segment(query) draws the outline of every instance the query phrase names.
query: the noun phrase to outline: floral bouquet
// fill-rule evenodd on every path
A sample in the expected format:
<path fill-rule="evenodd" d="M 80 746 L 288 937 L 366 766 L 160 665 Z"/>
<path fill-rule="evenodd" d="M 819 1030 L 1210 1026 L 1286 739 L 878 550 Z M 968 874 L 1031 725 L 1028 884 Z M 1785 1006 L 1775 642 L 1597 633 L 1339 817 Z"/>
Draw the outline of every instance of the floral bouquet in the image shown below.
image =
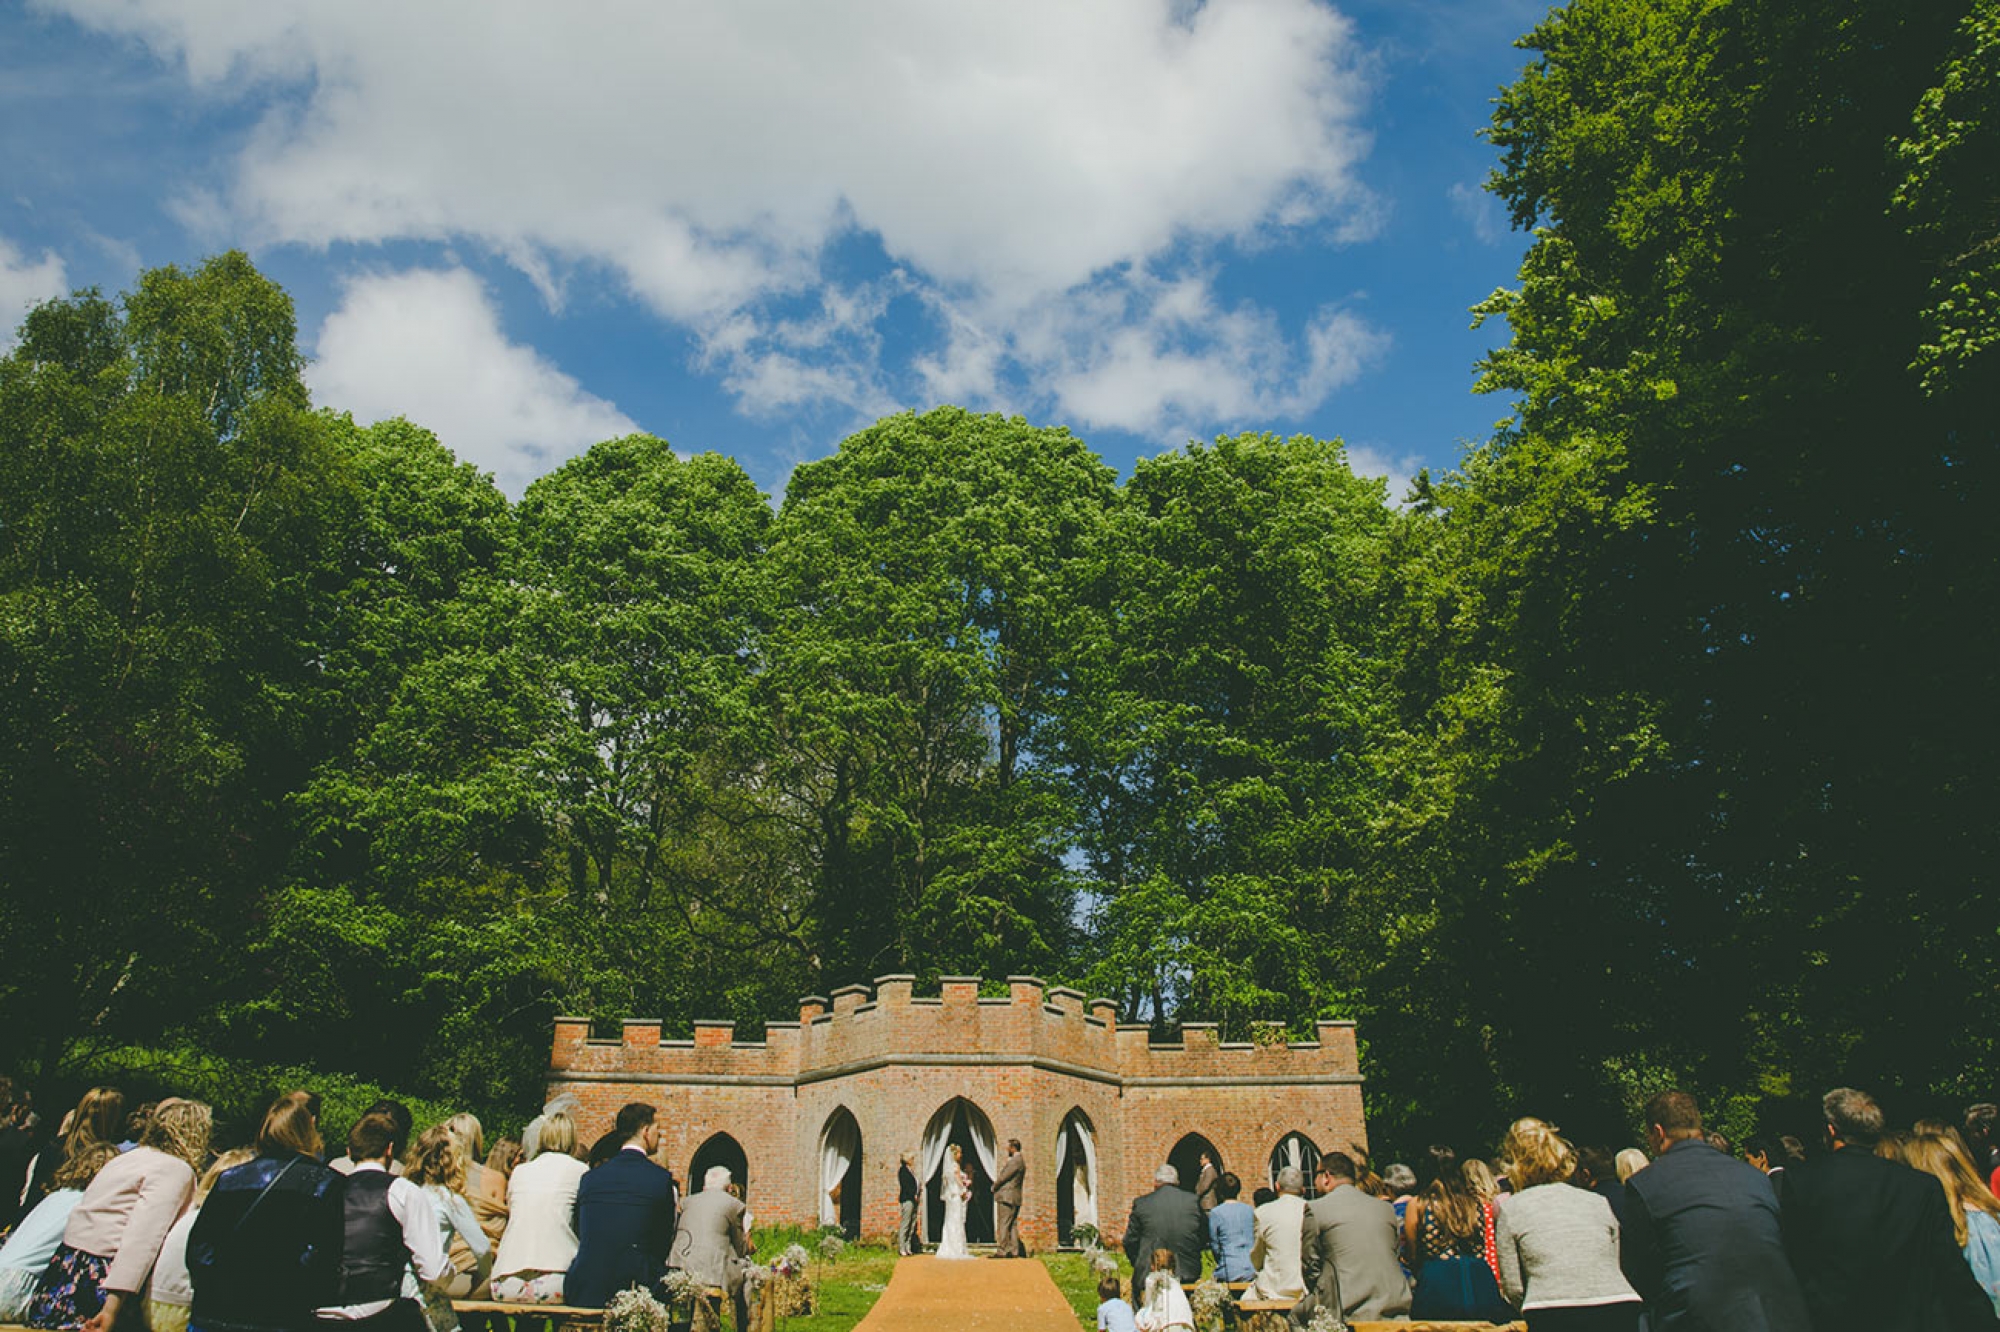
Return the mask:
<path fill-rule="evenodd" d="M 772 1296 L 778 1316 L 786 1317 L 810 1315 L 817 1309 L 817 1303 L 814 1286 L 807 1280 L 811 1256 L 803 1245 L 794 1243 L 774 1260 L 768 1270 Z"/>
<path fill-rule="evenodd" d="M 1230 1301 L 1230 1291 L 1210 1275 L 1191 1287 L 1187 1292 L 1197 1332 L 1216 1332 L 1224 1326 L 1225 1307 Z"/>
<path fill-rule="evenodd" d="M 635 1287 L 621 1292 L 614 1296 L 605 1308 L 602 1324 L 604 1332 L 669 1332 L 671 1321 L 668 1309 L 646 1291 Z"/>
<path fill-rule="evenodd" d="M 1322 1308 L 1316 1312 L 1306 1327 L 1306 1332 L 1348 1332 L 1348 1327 L 1337 1310 Z"/>

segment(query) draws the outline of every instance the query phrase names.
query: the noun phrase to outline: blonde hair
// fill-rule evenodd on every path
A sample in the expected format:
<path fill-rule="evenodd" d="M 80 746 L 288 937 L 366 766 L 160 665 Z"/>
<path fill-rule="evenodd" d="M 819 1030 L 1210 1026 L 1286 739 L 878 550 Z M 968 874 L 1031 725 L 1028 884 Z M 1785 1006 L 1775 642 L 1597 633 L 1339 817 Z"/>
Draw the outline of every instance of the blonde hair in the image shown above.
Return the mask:
<path fill-rule="evenodd" d="M 123 1092 L 116 1087 L 98 1086 L 87 1091 L 67 1119 L 62 1137 L 62 1147 L 65 1163 L 95 1155 L 93 1148 L 110 1147 L 115 1152 L 122 1133 L 125 1114 Z"/>
<path fill-rule="evenodd" d="M 578 1142 L 578 1134 L 575 1120 L 565 1111 L 557 1111 L 544 1119 L 540 1128 L 538 1153 L 553 1152 L 573 1156 Z"/>
<path fill-rule="evenodd" d="M 1534 1117 L 1523 1117 L 1510 1126 L 1502 1151 L 1510 1181 L 1518 1191 L 1541 1184 L 1567 1181 L 1575 1171 L 1576 1155 L 1574 1147 L 1559 1135 L 1555 1126 Z"/>
<path fill-rule="evenodd" d="M 103 1166 L 121 1155 L 115 1145 L 93 1142 L 66 1157 L 53 1173 L 50 1180 L 50 1188 L 54 1190 L 81 1190 L 86 1188 Z"/>
<path fill-rule="evenodd" d="M 468 1112 L 462 1112 L 452 1116 L 446 1123 L 454 1135 L 458 1137 L 470 1159 L 482 1159 L 485 1155 L 483 1127 L 476 1116 Z"/>
<path fill-rule="evenodd" d="M 465 1145 L 448 1123 L 434 1126 L 423 1133 L 409 1152 L 407 1161 L 408 1177 L 415 1185 L 436 1184 L 454 1191 L 463 1191 L 468 1163 Z"/>
<path fill-rule="evenodd" d="M 1627 1181 L 1635 1174 L 1649 1165 L 1649 1159 L 1644 1151 L 1635 1147 L 1629 1147 L 1618 1152 L 1615 1161 L 1618 1179 L 1621 1184 Z"/>
<path fill-rule="evenodd" d="M 256 1158 L 256 1149 L 249 1147 L 238 1147 L 229 1150 L 218 1157 L 200 1177 L 191 1206 L 198 1206 L 213 1188 L 221 1175 Z"/>
<path fill-rule="evenodd" d="M 1461 1163 L 1461 1172 L 1475 1196 L 1483 1203 L 1492 1203 L 1499 1195 L 1498 1182 L 1487 1162 L 1479 1158 L 1471 1158 Z"/>
<path fill-rule="evenodd" d="M 155 1149 L 184 1161 L 195 1175 L 201 1175 L 208 1159 L 213 1120 L 212 1108 L 202 1102 L 175 1098 L 160 1102 L 154 1109 L 141 1136 L 139 1145 Z"/>
<path fill-rule="evenodd" d="M 1950 1208 L 1957 1244 L 1963 1249 L 1968 1237 L 1968 1208 L 2000 1216 L 2000 1202 L 1981 1178 L 1969 1155 L 1953 1135 L 1920 1133 L 1907 1137 L 1903 1142 L 1900 1157 L 1905 1163 L 1938 1179 L 1942 1185 Z"/>

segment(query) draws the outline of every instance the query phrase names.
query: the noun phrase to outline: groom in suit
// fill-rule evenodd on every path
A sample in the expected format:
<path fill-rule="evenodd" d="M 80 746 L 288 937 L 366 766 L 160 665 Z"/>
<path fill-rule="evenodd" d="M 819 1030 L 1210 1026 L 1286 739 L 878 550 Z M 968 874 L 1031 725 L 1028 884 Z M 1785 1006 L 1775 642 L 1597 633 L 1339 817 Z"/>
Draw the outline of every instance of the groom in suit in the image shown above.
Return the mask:
<path fill-rule="evenodd" d="M 997 1233 L 997 1257 L 1026 1257 L 1018 1235 L 1018 1218 L 1022 1201 L 1025 1166 L 1019 1139 L 1010 1139 L 1007 1144 L 1008 1156 L 999 1166 L 994 1180 L 993 1196 L 996 1207 Z"/>

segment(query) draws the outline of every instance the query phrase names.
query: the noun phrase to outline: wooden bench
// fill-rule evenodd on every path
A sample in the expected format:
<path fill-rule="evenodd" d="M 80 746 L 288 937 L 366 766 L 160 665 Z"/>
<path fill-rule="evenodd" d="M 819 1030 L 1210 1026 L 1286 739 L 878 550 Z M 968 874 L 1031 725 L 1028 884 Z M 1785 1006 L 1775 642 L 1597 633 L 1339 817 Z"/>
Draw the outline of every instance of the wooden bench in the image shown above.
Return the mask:
<path fill-rule="evenodd" d="M 1247 1332 L 1287 1332 L 1289 1325 L 1288 1316 L 1296 1301 L 1289 1299 L 1257 1299 L 1243 1298 L 1234 1303 L 1240 1325 Z"/>
<path fill-rule="evenodd" d="M 596 1327 L 601 1324 L 604 1310 L 600 1309 L 549 1303 L 511 1302 L 483 1299 L 454 1299 L 451 1306 L 459 1315 L 475 1314 L 493 1318 L 504 1318 L 510 1321 L 524 1319 L 548 1322 L 555 1328 L 580 1327 Z"/>

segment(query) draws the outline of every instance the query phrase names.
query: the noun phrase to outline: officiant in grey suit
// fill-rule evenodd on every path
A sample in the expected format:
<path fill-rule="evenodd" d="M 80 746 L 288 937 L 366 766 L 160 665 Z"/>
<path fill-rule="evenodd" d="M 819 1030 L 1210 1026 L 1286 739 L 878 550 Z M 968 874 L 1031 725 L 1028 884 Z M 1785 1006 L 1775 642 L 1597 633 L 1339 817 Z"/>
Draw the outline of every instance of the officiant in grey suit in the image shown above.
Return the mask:
<path fill-rule="evenodd" d="M 1022 1202 L 1025 1166 L 1019 1139 L 1010 1139 L 1007 1144 L 1007 1156 L 999 1165 L 993 1182 L 993 1197 L 996 1209 L 996 1250 L 999 1257 L 1026 1257 L 1018 1235 L 1018 1219 Z"/>

